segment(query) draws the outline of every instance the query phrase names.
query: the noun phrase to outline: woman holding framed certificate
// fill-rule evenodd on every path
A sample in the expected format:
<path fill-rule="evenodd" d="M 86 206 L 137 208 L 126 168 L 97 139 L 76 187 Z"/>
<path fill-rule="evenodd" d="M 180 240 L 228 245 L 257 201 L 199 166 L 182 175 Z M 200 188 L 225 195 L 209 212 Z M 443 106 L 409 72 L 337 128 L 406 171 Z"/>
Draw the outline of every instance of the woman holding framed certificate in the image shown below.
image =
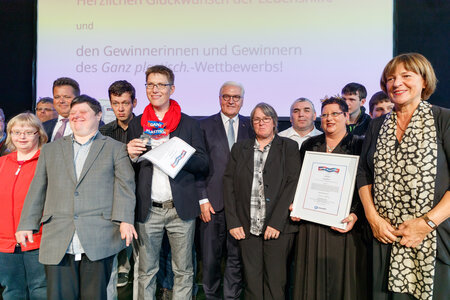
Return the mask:
<path fill-rule="evenodd" d="M 373 120 L 368 129 L 359 166 L 357 183 L 367 219 L 373 231 L 373 264 L 374 268 L 373 299 L 434 299 L 449 299 L 450 291 L 450 191 L 449 179 L 450 147 L 450 110 L 432 105 L 426 101 L 434 92 L 437 81 L 432 65 L 425 57 L 417 53 L 406 53 L 393 58 L 386 66 L 381 77 L 380 86 L 394 104 L 394 110 L 390 113 Z"/>
<path fill-rule="evenodd" d="M 345 300 L 367 299 L 367 247 L 363 241 L 362 221 L 363 215 L 361 205 L 355 191 L 350 210 L 350 214 L 341 222 L 348 224 L 345 229 L 327 226 L 291 217 L 295 221 L 300 221 L 297 245 L 294 290 L 293 299 L 300 300 L 318 299 L 323 300 L 340 299 Z M 321 119 L 321 124 L 324 134 L 310 138 L 303 143 L 300 152 L 302 162 L 306 151 L 312 151 L 343 154 L 360 155 L 362 139 L 347 132 L 346 125 L 349 119 L 348 106 L 342 98 L 332 97 L 322 102 Z M 333 172 L 339 169 L 327 170 Z"/>
<path fill-rule="evenodd" d="M 230 158 L 224 174 L 223 184 L 224 192 L 224 205 L 228 229 L 230 233 L 238 242 L 241 251 L 245 282 L 245 299 L 253 300 L 276 300 L 285 299 L 286 274 L 287 259 L 292 246 L 297 228 L 289 219 L 288 208 L 293 199 L 298 179 L 300 164 L 298 145 L 295 141 L 277 136 L 277 114 L 271 106 L 265 103 L 258 103 L 251 113 L 251 121 L 257 138 L 240 141 L 233 145 Z"/>

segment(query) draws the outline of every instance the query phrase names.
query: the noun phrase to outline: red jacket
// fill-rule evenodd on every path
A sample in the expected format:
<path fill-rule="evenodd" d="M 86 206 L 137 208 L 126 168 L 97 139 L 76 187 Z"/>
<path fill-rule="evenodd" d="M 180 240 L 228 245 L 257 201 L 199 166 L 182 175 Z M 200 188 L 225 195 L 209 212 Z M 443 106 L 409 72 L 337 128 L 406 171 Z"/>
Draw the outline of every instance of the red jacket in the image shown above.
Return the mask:
<path fill-rule="evenodd" d="M 24 201 L 35 172 L 40 152 L 40 150 L 29 160 L 19 163 L 17 160 L 17 151 L 4 156 L 0 157 L 0 252 L 7 253 L 13 253 L 16 245 L 15 233 L 19 223 Z M 34 243 L 27 243 L 26 248 L 21 244 L 22 251 L 38 249 L 40 245 L 42 230 L 42 226 L 39 232 L 33 235 Z"/>

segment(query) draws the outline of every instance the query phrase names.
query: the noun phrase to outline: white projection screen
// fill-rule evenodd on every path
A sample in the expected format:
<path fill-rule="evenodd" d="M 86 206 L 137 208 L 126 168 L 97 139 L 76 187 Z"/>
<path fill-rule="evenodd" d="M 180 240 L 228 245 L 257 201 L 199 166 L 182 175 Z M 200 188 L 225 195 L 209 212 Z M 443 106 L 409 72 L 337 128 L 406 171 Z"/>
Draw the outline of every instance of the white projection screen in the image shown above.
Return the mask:
<path fill-rule="evenodd" d="M 164 64 L 174 70 L 176 90 L 172 97 L 180 103 L 183 112 L 195 116 L 207 116 L 219 112 L 218 92 L 223 82 L 230 80 L 241 82 L 245 88 L 245 99 L 241 114 L 248 115 L 255 104 L 263 101 L 273 105 L 280 116 L 288 116 L 290 104 L 299 97 L 308 97 L 320 110 L 320 98 L 338 94 L 346 83 L 358 82 L 366 86 L 369 97 L 379 90 L 380 74 L 393 53 L 393 0 L 38 0 L 36 94 L 38 98 L 52 95 L 52 82 L 59 77 L 71 77 L 78 81 L 82 92 L 99 100 L 105 107 L 105 122 L 115 118 L 110 110 L 107 89 L 115 80 L 127 80 L 136 87 L 138 103 L 134 113 L 140 114 L 148 103 L 145 91 L 145 69 L 151 65 Z"/>

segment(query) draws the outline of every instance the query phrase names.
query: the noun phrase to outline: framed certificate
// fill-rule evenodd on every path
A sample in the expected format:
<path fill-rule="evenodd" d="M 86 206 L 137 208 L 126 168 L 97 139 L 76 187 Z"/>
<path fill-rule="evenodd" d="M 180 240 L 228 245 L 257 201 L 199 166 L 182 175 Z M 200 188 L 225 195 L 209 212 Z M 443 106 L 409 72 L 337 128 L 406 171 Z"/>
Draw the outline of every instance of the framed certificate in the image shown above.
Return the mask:
<path fill-rule="evenodd" d="M 293 204 L 293 209 L 290 215 L 309 221 L 329 226 L 345 229 L 347 224 L 340 222 L 349 215 L 354 189 L 359 156 L 351 155 L 316 152 L 306 151 L 301 171 Z"/>

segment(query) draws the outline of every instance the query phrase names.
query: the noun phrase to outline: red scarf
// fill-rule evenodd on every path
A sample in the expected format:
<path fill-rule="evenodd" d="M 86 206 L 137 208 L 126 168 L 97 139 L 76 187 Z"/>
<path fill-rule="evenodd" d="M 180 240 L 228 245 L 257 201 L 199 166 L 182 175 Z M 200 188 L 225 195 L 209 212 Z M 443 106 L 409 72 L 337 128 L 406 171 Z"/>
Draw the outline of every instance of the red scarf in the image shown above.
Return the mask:
<path fill-rule="evenodd" d="M 153 138 L 158 139 L 168 135 L 176 129 L 180 121 L 181 117 L 181 109 L 178 103 L 174 100 L 170 99 L 170 103 L 169 110 L 165 114 L 161 122 L 156 115 L 156 114 L 152 105 L 150 104 L 146 107 L 141 118 L 141 125 L 145 133 L 149 135 Z"/>

